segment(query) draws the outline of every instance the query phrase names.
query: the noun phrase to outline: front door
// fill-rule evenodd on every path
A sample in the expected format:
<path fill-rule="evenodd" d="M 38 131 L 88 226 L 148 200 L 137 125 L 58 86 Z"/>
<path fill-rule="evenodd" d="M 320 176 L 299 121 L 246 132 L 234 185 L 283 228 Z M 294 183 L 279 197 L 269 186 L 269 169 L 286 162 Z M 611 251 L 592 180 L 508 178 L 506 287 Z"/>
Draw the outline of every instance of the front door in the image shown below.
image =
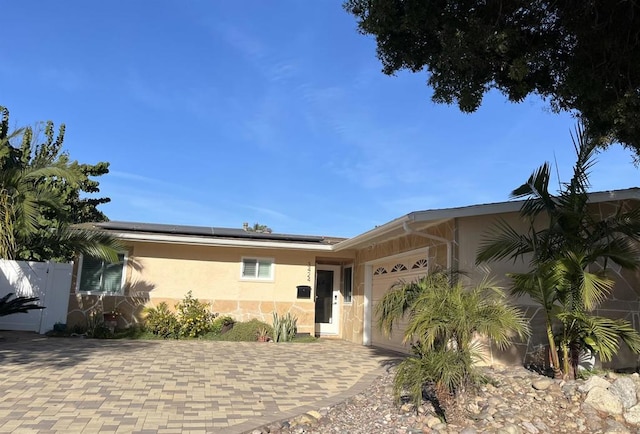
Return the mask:
<path fill-rule="evenodd" d="M 341 266 L 321 265 L 316 266 L 315 308 L 315 333 L 321 335 L 337 335 L 339 332 L 339 303 L 340 289 L 339 287 Z"/>

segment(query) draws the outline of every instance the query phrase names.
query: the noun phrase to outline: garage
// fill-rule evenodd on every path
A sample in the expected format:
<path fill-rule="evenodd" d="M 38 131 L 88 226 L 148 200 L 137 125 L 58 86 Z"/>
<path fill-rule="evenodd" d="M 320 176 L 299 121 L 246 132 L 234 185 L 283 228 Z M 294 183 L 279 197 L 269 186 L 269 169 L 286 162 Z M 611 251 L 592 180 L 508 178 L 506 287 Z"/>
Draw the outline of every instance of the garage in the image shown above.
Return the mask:
<path fill-rule="evenodd" d="M 402 341 L 406 324 L 404 319 L 394 325 L 394 330 L 390 336 L 384 335 L 378 328 L 376 324 L 375 309 L 379 301 L 388 290 L 395 284 L 399 282 L 409 282 L 417 279 L 425 275 L 428 270 L 428 254 L 427 250 L 423 249 L 418 252 L 413 252 L 407 255 L 385 259 L 372 265 L 372 295 L 373 313 L 371 317 L 371 343 L 373 346 L 406 353 L 410 351 L 410 345 L 404 345 Z"/>

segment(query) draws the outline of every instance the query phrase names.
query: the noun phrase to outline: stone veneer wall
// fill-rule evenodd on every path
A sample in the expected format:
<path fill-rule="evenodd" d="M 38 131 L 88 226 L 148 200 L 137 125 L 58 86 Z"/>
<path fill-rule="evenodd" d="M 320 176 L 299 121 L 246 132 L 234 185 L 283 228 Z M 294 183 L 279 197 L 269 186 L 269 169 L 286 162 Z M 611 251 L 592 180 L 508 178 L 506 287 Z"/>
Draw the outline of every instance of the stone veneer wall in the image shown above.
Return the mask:
<path fill-rule="evenodd" d="M 355 254 L 356 258 L 354 263 L 353 278 L 353 295 L 351 304 L 342 304 L 342 316 L 341 337 L 346 340 L 361 344 L 363 340 L 364 316 L 364 279 L 365 263 L 374 260 L 430 246 L 430 256 L 433 263 L 443 266 L 447 265 L 447 247 L 440 242 L 417 235 L 405 235 L 397 238 L 379 243 L 373 243 L 369 246 L 359 250 Z M 453 239 L 453 222 L 447 222 L 424 231 L 424 233 L 447 239 Z"/>
<path fill-rule="evenodd" d="M 70 299 L 68 318 L 68 326 L 86 326 L 91 315 L 97 312 L 106 312 L 116 309 L 120 314 L 118 318 L 118 327 L 123 328 L 142 323 L 144 318 L 143 310 L 145 306 L 155 307 L 163 301 L 173 308 L 182 300 L 163 298 L 144 299 L 133 296 L 102 296 L 83 295 L 72 293 Z M 314 318 L 315 314 L 313 302 L 301 300 L 296 302 L 213 300 L 199 298 L 200 301 L 211 304 L 211 312 L 230 316 L 239 321 L 246 321 L 255 318 L 271 324 L 273 311 L 283 314 L 289 312 L 298 318 L 298 332 L 314 334 Z"/>

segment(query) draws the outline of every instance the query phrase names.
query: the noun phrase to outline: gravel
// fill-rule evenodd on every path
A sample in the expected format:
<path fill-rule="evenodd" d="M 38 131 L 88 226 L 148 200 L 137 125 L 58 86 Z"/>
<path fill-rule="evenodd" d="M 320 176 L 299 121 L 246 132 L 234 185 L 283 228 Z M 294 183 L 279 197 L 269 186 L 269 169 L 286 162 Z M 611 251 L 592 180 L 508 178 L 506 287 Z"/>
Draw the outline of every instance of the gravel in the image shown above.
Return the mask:
<path fill-rule="evenodd" d="M 394 368 L 390 368 L 365 391 L 341 403 L 304 414 L 290 420 L 276 423 L 253 430 L 252 434 L 365 434 L 377 433 L 410 434 L 432 433 L 437 434 L 462 434 L 488 433 L 511 434 L 574 433 L 639 433 L 637 426 L 627 424 L 621 415 L 608 415 L 597 411 L 583 401 L 587 395 L 578 389 L 585 381 L 570 381 L 550 380 L 522 367 L 485 368 L 492 382 L 482 387 L 477 394 L 465 398 L 461 405 L 459 418 L 447 424 L 437 417 L 431 402 L 425 402 L 417 408 L 408 402 L 398 406 L 393 402 L 392 391 Z"/>

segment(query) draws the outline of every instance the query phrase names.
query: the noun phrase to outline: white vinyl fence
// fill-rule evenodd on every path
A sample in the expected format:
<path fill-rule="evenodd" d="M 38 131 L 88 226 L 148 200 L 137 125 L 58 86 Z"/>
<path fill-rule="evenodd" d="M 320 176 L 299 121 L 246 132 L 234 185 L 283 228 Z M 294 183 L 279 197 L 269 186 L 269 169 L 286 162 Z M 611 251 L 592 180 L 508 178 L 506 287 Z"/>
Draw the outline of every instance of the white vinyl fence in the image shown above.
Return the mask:
<path fill-rule="evenodd" d="M 42 334 L 53 329 L 54 323 L 66 323 L 72 272 L 72 263 L 48 263 L 0 260 L 0 297 L 4 296 L 9 293 L 13 293 L 17 296 L 39 297 L 38 305 L 45 306 L 45 309 L 37 310 L 0 317 L 0 330 L 9 330 L 32 331 Z"/>

